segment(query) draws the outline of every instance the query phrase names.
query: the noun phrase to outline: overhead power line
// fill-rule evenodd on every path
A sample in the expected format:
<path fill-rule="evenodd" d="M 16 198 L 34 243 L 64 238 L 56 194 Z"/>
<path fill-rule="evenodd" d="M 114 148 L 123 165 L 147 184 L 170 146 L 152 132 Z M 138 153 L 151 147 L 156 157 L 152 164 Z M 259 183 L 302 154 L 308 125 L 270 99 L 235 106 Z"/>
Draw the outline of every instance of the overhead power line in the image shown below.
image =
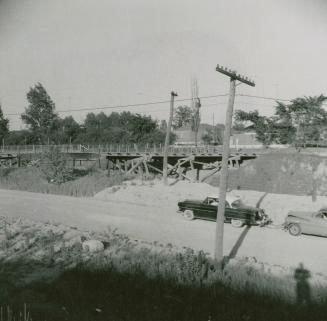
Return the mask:
<path fill-rule="evenodd" d="M 267 100 L 278 101 L 288 101 L 288 102 L 292 101 L 291 99 L 277 98 L 271 97 L 259 96 L 243 94 L 236 94 L 236 96 L 240 96 L 254 98 Z"/>
<path fill-rule="evenodd" d="M 73 109 L 57 110 L 58 113 L 72 112 L 81 111 L 88 111 L 95 110 L 112 109 L 123 108 L 136 107 L 152 105 L 156 105 L 166 103 L 170 103 L 170 100 L 164 100 L 162 101 L 157 101 L 141 103 L 136 104 L 116 105 L 108 106 L 94 107 L 90 107 Z M 216 95 L 212 95 L 199 97 L 199 98 L 204 99 L 214 98 L 228 96 L 228 94 L 218 94 Z M 187 98 L 183 99 L 179 99 L 175 100 L 177 102 L 181 102 L 188 101 L 192 100 L 192 98 Z M 20 113 L 3 113 L 7 116 L 14 116 L 21 115 Z"/>
<path fill-rule="evenodd" d="M 110 109 L 116 109 L 125 108 L 146 106 L 157 105 L 168 103 L 170 103 L 170 100 L 163 100 L 161 101 L 154 101 L 134 104 L 116 105 L 107 106 L 91 107 L 79 108 L 67 109 L 57 110 L 58 113 L 65 113 L 83 111 L 90 111 Z M 260 96 L 244 94 L 236 94 L 235 96 L 252 98 L 273 101 L 281 101 L 290 102 L 293 100 L 289 99 L 272 97 Z M 206 99 L 222 97 L 227 97 L 229 94 L 219 94 L 215 95 L 211 95 L 199 97 L 201 99 Z M 180 102 L 191 101 L 193 98 L 185 98 L 181 99 L 176 99 L 175 102 Z M 4 113 L 4 115 L 9 116 L 20 116 L 22 113 Z M 327 106 L 327 105 L 323 103 L 322 106 Z M 203 104 L 202 107 L 206 107 Z"/>

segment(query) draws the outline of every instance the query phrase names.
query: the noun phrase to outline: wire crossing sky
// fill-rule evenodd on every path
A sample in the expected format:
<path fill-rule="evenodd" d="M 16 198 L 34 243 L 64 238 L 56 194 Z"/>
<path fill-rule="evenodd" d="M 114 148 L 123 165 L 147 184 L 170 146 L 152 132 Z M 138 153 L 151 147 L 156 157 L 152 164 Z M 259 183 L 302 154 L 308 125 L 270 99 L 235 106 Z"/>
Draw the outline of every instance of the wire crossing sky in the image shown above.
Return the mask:
<path fill-rule="evenodd" d="M 0 0 L 0 100 L 4 113 L 9 114 L 12 128 L 20 128 L 21 122 L 16 114 L 21 114 L 27 105 L 26 94 L 30 87 L 39 82 L 43 84 L 59 110 L 83 109 L 88 107 L 125 106 L 123 110 L 128 110 L 129 105 L 169 100 L 171 90 L 176 91 L 180 97 L 191 97 L 191 79 L 196 75 L 199 85 L 199 96 L 206 96 L 228 92 L 229 82 L 215 71 L 217 64 L 224 65 L 255 80 L 256 87 L 238 86 L 237 93 L 254 96 L 293 98 L 300 96 L 326 94 L 327 80 L 325 73 L 327 69 L 327 2 L 323 0 L 206 0 L 202 1 L 188 0 L 125 0 L 117 1 L 99 0 L 95 1 L 77 0 Z M 272 114 L 274 101 L 238 96 L 235 102 L 235 109 L 253 110 L 257 109 L 264 114 Z M 224 122 L 226 98 L 222 97 L 209 103 L 218 105 L 201 109 L 202 122 L 212 123 L 213 113 L 216 122 Z M 169 106 L 163 103 L 159 108 L 149 106 L 141 110 L 158 119 L 168 118 Z M 72 114 L 76 120 L 81 121 L 89 110 L 77 110 Z M 106 113 L 118 110 L 109 108 Z"/>

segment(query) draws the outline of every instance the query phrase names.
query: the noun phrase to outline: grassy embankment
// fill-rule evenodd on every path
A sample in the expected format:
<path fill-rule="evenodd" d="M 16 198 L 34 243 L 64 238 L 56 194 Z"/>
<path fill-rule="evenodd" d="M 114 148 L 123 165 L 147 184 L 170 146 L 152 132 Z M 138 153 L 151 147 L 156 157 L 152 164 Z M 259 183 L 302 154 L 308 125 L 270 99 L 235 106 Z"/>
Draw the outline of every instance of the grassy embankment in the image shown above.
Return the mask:
<path fill-rule="evenodd" d="M 43 173 L 38 167 L 27 167 L 23 168 L 0 169 L 0 189 L 9 189 L 33 192 L 55 194 L 83 197 L 92 196 L 96 193 L 108 187 L 121 184 L 125 178 L 121 175 L 117 174 L 109 176 L 107 175 L 106 171 L 92 168 L 84 169 L 76 169 L 72 172 L 73 176 L 72 179 L 66 182 L 59 184 L 48 182 Z"/>
<path fill-rule="evenodd" d="M 1 288 L 0 303 L 9 305 L 17 312 L 25 302 L 34 320 L 69 320 L 73 321 L 94 320 L 131 320 L 135 321 L 172 320 L 198 321 L 219 320 L 272 320 L 288 321 L 297 320 L 326 320 L 326 288 L 320 287 L 311 289 L 312 302 L 307 304 L 295 304 L 295 282 L 292 275 L 279 278 L 240 263 L 235 265 L 227 265 L 222 273 L 213 261 L 202 252 L 196 253 L 190 249 L 185 249 L 183 253 L 178 253 L 170 246 L 163 246 L 159 244 L 145 245 L 113 232 L 106 235 L 105 251 L 97 254 L 85 261 L 82 260 L 83 252 L 80 246 L 76 245 L 68 252 L 54 254 L 51 244 L 53 236 L 42 239 L 43 251 L 49 251 L 48 259 L 41 261 L 34 261 L 30 258 L 21 258 L 13 262 L 4 262 L 0 264 L 1 273 L 0 284 Z M 38 273 L 53 268 L 58 275 L 50 280 L 40 280 L 29 283 L 23 282 L 25 273 L 34 270 Z M 62 254 L 69 267 L 74 259 L 77 267 L 59 269 L 53 266 L 53 259 Z"/>

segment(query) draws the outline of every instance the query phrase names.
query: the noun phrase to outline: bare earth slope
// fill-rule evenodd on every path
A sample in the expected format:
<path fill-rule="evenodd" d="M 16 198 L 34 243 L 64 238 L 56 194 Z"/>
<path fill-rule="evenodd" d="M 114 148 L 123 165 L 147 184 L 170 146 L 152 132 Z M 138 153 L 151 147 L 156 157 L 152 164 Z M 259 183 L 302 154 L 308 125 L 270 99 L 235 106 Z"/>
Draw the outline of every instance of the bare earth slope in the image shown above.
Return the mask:
<path fill-rule="evenodd" d="M 299 195 L 327 195 L 327 160 L 326 156 L 294 152 L 277 151 L 261 155 L 256 159 L 245 162 L 239 169 L 230 171 L 229 176 L 229 187 L 232 189 L 238 189 L 264 191 L 271 193 Z M 209 179 L 208 183 L 218 186 L 219 182 L 219 174 Z"/>
<path fill-rule="evenodd" d="M 188 246 L 198 250 L 203 250 L 212 254 L 214 247 L 215 222 L 196 220 L 191 222 L 185 221 L 175 212 L 176 206 L 175 200 L 171 202 L 168 195 L 166 202 L 160 201 L 148 205 L 122 202 L 118 200 L 104 201 L 93 199 L 87 199 L 14 191 L 0 190 L 0 206 L 1 216 L 16 217 L 20 216 L 25 218 L 43 221 L 58 222 L 83 229 L 102 231 L 109 227 L 118 228 L 120 232 L 128 235 L 132 238 L 149 241 L 157 241 L 163 243 L 171 243 L 177 246 Z M 225 224 L 225 236 L 224 251 L 227 256 L 231 251 L 238 256 L 254 257 L 261 262 L 289 267 L 296 267 L 301 261 L 312 271 L 327 274 L 326 239 L 310 236 L 292 237 L 283 231 L 264 228 L 254 227 L 248 230 L 232 228 L 229 224 Z M 151 199 L 155 198 L 155 193 Z"/>

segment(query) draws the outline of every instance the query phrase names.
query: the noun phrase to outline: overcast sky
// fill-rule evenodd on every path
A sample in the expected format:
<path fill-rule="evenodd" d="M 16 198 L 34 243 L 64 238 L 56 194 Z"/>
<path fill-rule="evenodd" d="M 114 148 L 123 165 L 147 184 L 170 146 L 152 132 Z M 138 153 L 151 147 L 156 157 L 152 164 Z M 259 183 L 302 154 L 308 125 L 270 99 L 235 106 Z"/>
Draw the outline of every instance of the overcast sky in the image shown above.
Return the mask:
<path fill-rule="evenodd" d="M 191 94 L 190 84 L 192 76 L 197 76 L 200 97 L 228 92 L 229 83 L 227 78 L 214 70 L 218 63 L 254 79 L 256 83 L 255 89 L 242 84 L 236 88 L 238 93 L 273 97 L 294 98 L 298 96 L 327 94 L 327 1 L 321 0 L 126 0 L 0 0 L 0 100 L 5 113 L 22 113 L 26 104 L 26 93 L 37 81 L 42 83 L 56 104 L 57 110 L 122 105 L 170 99 L 170 90 L 176 90 L 180 98 L 189 98 Z M 224 122 L 225 117 L 226 98 L 202 99 L 202 121 L 212 123 L 213 113 L 216 122 Z M 251 98 L 237 97 L 235 107 L 246 110 L 259 109 L 262 113 L 271 114 L 273 110 L 273 102 Z M 108 109 L 104 112 L 128 110 L 148 114 L 159 120 L 168 117 L 169 103 L 156 105 L 133 107 L 126 109 Z M 72 114 L 80 122 L 87 112 L 60 113 L 60 116 Z M 12 128 L 20 128 L 19 116 L 10 116 Z"/>

